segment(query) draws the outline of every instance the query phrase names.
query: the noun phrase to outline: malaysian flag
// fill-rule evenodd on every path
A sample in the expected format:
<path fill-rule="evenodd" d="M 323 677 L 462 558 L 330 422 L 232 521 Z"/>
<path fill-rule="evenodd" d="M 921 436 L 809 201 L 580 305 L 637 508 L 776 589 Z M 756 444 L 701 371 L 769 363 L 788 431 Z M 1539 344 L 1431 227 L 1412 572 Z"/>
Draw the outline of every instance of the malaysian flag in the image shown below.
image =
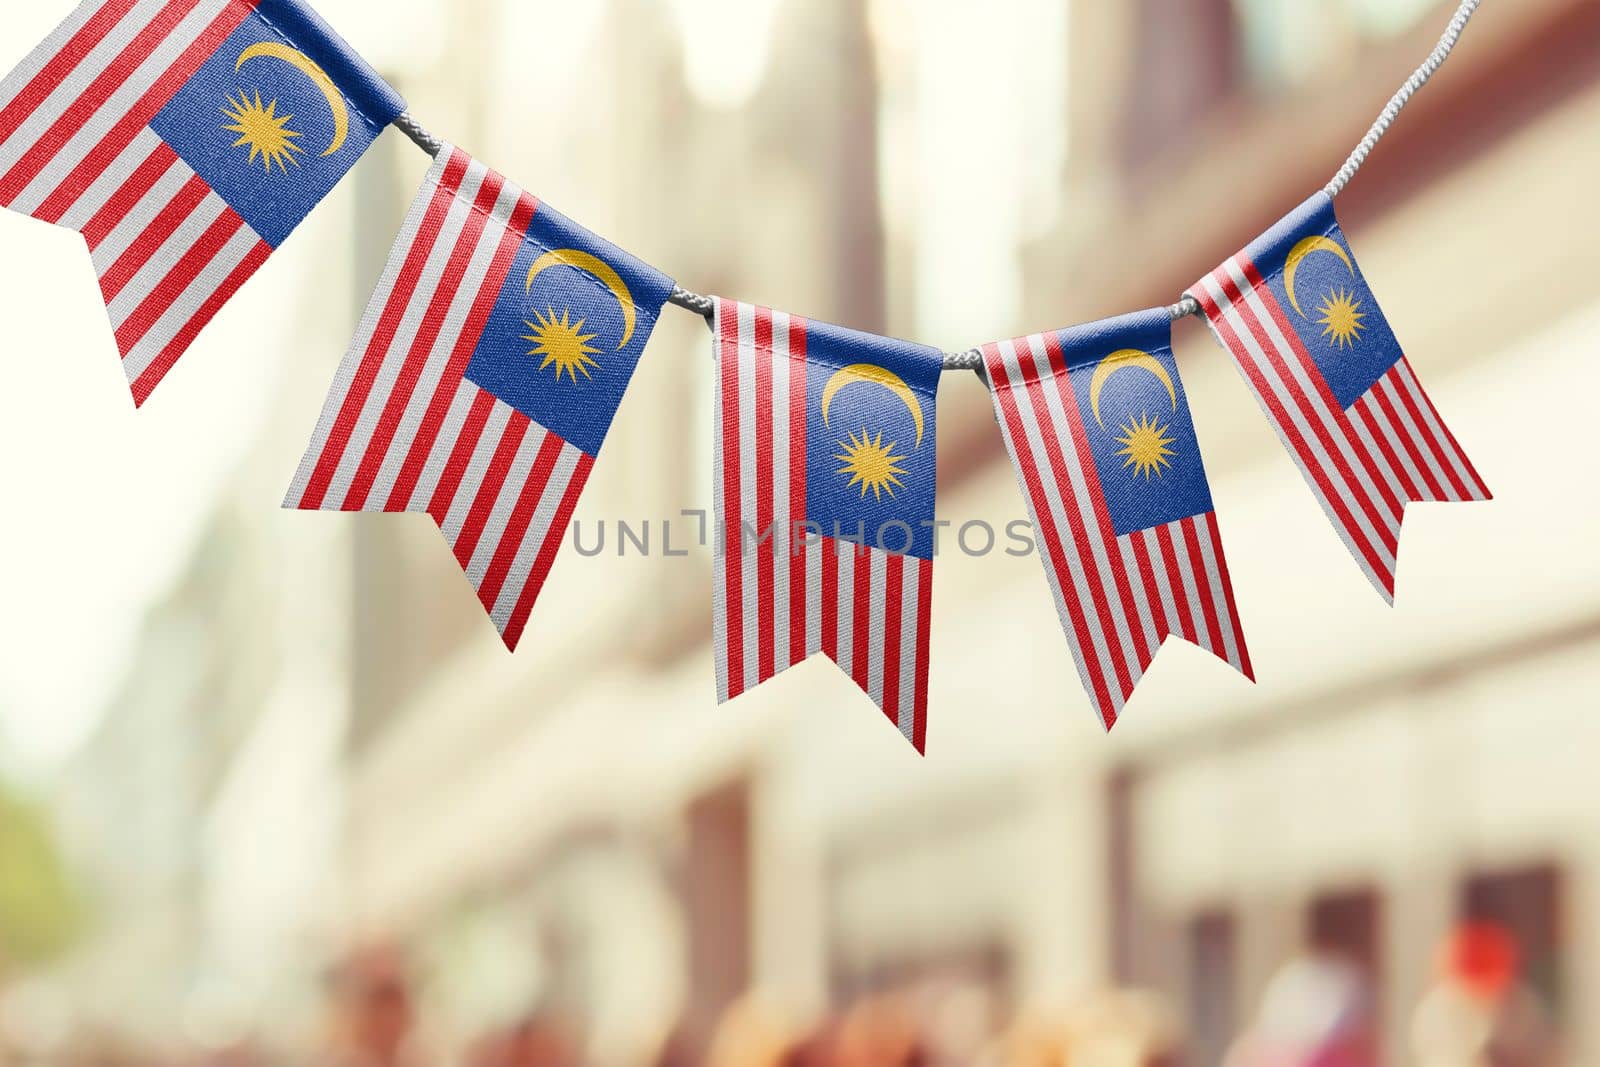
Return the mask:
<path fill-rule="evenodd" d="M 0 85 L 0 204 L 35 218 L 80 231 L 89 246 L 135 402 L 141 405 L 206 324 L 347 172 L 404 107 L 403 101 L 301 0 L 87 0 Z"/>
<path fill-rule="evenodd" d="M 673 284 L 668 278 L 578 226 L 462 151 L 445 146 L 425 180 L 336 380 L 284 506 L 308 510 L 428 513 L 437 522 L 510 649 L 517 646 L 593 465 Z"/>
<path fill-rule="evenodd" d="M 1059 332 L 985 346 L 984 355 L 999 420 L 1030 509 L 1059 616 L 1099 720 L 1110 731 L 1169 634 L 1208 650 L 1253 679 L 1213 504 L 1186 396 L 1171 349 L 1170 315 L 1156 310 Z"/>
<path fill-rule="evenodd" d="M 1332 198 L 1320 192 L 1192 289 L 1220 342 L 1227 348 L 1353 555 L 1389 603 L 1394 601 L 1399 540 L 1406 507 L 1411 502 L 1488 501 L 1491 495 L 1423 390 L 1363 276 L 1337 220 Z"/>
<path fill-rule="evenodd" d="M 940 352 L 729 301 L 718 301 L 715 308 L 716 408 L 715 508 L 718 536 L 714 586 L 714 637 L 719 698 L 725 703 L 820 652 L 832 659 L 868 694 L 918 752 L 925 752 L 936 481 L 936 392 L 943 365 Z"/>

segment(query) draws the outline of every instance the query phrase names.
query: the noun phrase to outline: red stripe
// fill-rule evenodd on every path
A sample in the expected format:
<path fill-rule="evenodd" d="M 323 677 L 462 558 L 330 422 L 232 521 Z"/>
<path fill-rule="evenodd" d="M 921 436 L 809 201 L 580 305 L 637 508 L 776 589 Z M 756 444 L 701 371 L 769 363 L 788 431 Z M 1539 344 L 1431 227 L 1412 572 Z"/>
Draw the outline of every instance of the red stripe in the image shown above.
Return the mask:
<path fill-rule="evenodd" d="M 182 256 L 137 308 L 121 324 L 114 335 L 125 358 L 173 306 L 230 241 L 245 227 L 244 220 L 230 208 L 224 207 L 223 212 Z"/>
<path fill-rule="evenodd" d="M 914 746 L 919 753 L 926 755 L 928 694 L 929 686 L 932 607 L 931 600 L 933 569 L 933 561 L 919 560 L 919 602 L 915 705 Z"/>
<path fill-rule="evenodd" d="M 855 682 L 865 691 L 870 691 L 870 654 L 872 635 L 871 609 L 872 589 L 872 552 L 866 545 L 854 545 L 855 562 L 853 570 L 854 588 L 853 596 L 854 600 L 852 672 Z"/>
<path fill-rule="evenodd" d="M 439 384 L 423 416 L 384 510 L 394 512 L 407 510 L 421 475 L 441 433 L 456 391 L 463 379 L 537 209 L 537 200 L 525 191 L 520 198 L 462 329 Z"/>
<path fill-rule="evenodd" d="M 1451 462 L 1442 444 L 1432 432 L 1429 422 L 1424 416 L 1414 393 L 1421 392 L 1420 386 L 1414 391 L 1403 382 L 1398 366 L 1390 372 L 1388 379 L 1391 390 L 1398 395 L 1410 414 L 1420 439 L 1419 444 L 1429 449 L 1456 493 L 1454 500 L 1463 502 L 1471 498 L 1471 493 Z M 1450 499 L 1447 495 L 1441 492 L 1439 499 L 1443 500 Z"/>
<path fill-rule="evenodd" d="M 43 104 L 51 94 L 108 35 L 111 31 L 135 6 L 136 0 L 108 0 L 46 63 L 10 103 L 0 113 L 0 143 L 13 136 L 25 120 Z"/>
<path fill-rule="evenodd" d="M 1077 594 L 1061 536 L 1056 526 L 1037 456 L 1033 453 L 1021 414 L 1017 393 L 1020 388 L 1011 382 L 999 346 L 989 345 L 985 351 L 988 370 L 1026 492 L 1029 496 L 1037 527 L 1049 556 L 1049 561 L 1068 615 L 1102 721 L 1109 725 L 1115 721 L 1116 707 L 1107 688 L 1107 675 L 1099 661 L 1081 599 Z M 1030 387 L 1024 383 L 1019 390 L 1026 392 Z M 1052 435 L 1044 434 L 1047 445 Z"/>
<path fill-rule="evenodd" d="M 741 457 L 747 445 L 740 432 L 739 368 L 741 356 L 739 342 L 739 305 L 729 300 L 718 304 L 720 313 L 719 332 L 722 348 L 719 361 L 722 377 L 723 422 L 721 438 L 724 484 L 723 491 L 724 507 L 723 530 L 718 532 L 725 542 L 724 559 L 728 688 L 729 698 L 740 696 L 746 689 L 744 650 L 743 586 L 742 562 L 744 517 L 742 510 Z"/>
<path fill-rule="evenodd" d="M 756 517 L 758 538 L 765 539 L 773 530 L 775 506 L 774 491 L 774 472 L 783 444 L 774 440 L 773 384 L 774 370 L 772 311 L 760 307 L 755 314 L 755 413 L 756 435 L 752 445 L 756 453 Z M 758 592 L 758 682 L 764 682 L 776 675 L 775 558 L 777 540 L 760 541 L 756 549 Z"/>
<path fill-rule="evenodd" d="M 1225 344 L 1235 356 L 1236 364 L 1250 381 L 1283 438 L 1299 457 L 1305 470 L 1313 480 L 1339 525 L 1369 567 L 1385 587 L 1392 590 L 1394 579 L 1363 530 L 1359 527 L 1340 494 L 1334 487 L 1329 469 L 1322 464 L 1288 413 L 1283 396 L 1273 386 L 1221 308 L 1205 288 L 1201 287 L 1200 298 L 1209 318 Z M 1213 276 L 1248 327 L 1253 318 L 1245 306 L 1237 302 L 1237 290 L 1224 268 Z M 1252 330 L 1270 361 L 1273 347 L 1264 340 L 1258 325 Z M 1287 371 L 1278 360 L 1278 374 L 1287 376 Z M 1286 388 L 1292 388 L 1292 379 L 1286 379 Z"/>
<path fill-rule="evenodd" d="M 822 541 L 822 576 L 821 637 L 822 651 L 831 659 L 837 662 L 839 657 L 838 646 L 839 563 L 838 554 L 841 550 L 841 543 L 825 537 Z"/>
<path fill-rule="evenodd" d="M 1375 392 L 1369 392 L 1352 407 L 1353 418 L 1358 416 L 1368 429 L 1379 451 L 1399 481 L 1408 501 L 1423 499 L 1402 460 L 1393 447 L 1391 435 L 1379 421 L 1378 414 L 1374 409 L 1379 405 Z"/>
<path fill-rule="evenodd" d="M 1092 606 L 1117 685 L 1114 697 L 1121 697 L 1111 706 L 1113 711 L 1132 691 L 1131 675 L 1122 653 L 1109 598 L 1093 552 L 1089 520 L 1080 507 L 1063 451 L 1063 443 L 1057 436 L 1045 396 L 1048 385 L 1042 380 L 1051 374 L 1052 368 L 1048 359 L 1043 363 L 1032 354 L 1031 343 L 1024 341 L 1017 344 L 1018 358 L 1027 387 L 1026 392 L 1031 403 L 1076 548 L 1076 553 L 1084 572 Z M 1033 368 L 1032 375 L 1027 371 L 1030 364 Z"/>
<path fill-rule="evenodd" d="M 263 241 L 258 241 L 222 283 L 206 299 L 191 318 L 179 328 L 171 341 L 150 362 L 131 386 L 136 406 L 142 406 L 156 387 L 204 328 L 243 285 L 269 258 L 273 249 Z"/>
<path fill-rule="evenodd" d="M 1398 530 L 1389 526 L 1402 512 L 1401 503 L 1391 497 L 1372 456 L 1349 427 L 1347 417 L 1301 337 L 1253 263 L 1242 261 L 1243 271 L 1291 348 L 1287 354 L 1266 343 L 1263 347 L 1284 359 L 1296 358 L 1313 388 L 1314 396 L 1306 394 L 1293 377 L 1285 379 L 1295 383 L 1293 390 L 1313 427 L 1319 434 L 1355 498 L 1392 554 L 1398 549 Z M 1386 515 L 1363 486 L 1342 450 L 1334 446 L 1339 444 L 1315 409 L 1319 402 L 1379 493 L 1388 497 L 1389 511 Z"/>
<path fill-rule="evenodd" d="M 1171 623 L 1167 618 L 1165 609 L 1146 542 L 1142 532 L 1131 535 L 1128 539 L 1133 551 L 1157 633 L 1161 639 L 1175 632 Z"/>
<path fill-rule="evenodd" d="M 544 439 L 519 495 L 479 589 L 480 598 L 486 610 L 492 613 L 520 550 L 564 447 L 564 442 L 554 433 L 544 431 Z"/>
<path fill-rule="evenodd" d="M 353 377 L 340 410 L 330 430 L 299 506 L 307 511 L 321 508 L 402 319 L 419 283 L 422 271 L 437 240 L 459 184 L 468 167 L 469 157 L 457 149 L 449 161 L 388 298 L 362 360 Z M 348 500 L 338 502 L 341 508 L 347 508 Z"/>
<path fill-rule="evenodd" d="M 1419 448 L 1419 442 L 1407 428 L 1386 389 L 1382 388 L 1384 381 L 1380 380 L 1369 394 L 1374 404 L 1379 408 L 1406 452 L 1410 457 L 1425 485 L 1423 491 L 1418 493 L 1414 499 L 1436 501 L 1445 499 L 1443 485 L 1436 477 Z"/>
<path fill-rule="evenodd" d="M 163 141 L 158 143 L 146 159 L 85 225 L 81 232 L 91 251 L 96 250 L 178 160 L 176 152 Z"/>
<path fill-rule="evenodd" d="M 109 305 L 172 236 L 182 224 L 190 219 L 211 190 L 206 182 L 197 175 L 191 177 L 113 264 L 100 276 L 100 285 L 105 302 Z"/>
<path fill-rule="evenodd" d="M 512 409 L 497 446 L 485 472 L 454 548 L 458 561 L 463 568 L 468 568 L 484 533 L 489 519 L 499 498 L 513 463 L 531 423 L 527 416 L 516 410 Z"/>
<path fill-rule="evenodd" d="M 1399 365 L 1404 368 L 1404 374 L 1415 387 L 1412 391 L 1433 416 L 1434 421 L 1443 433 L 1460 468 L 1465 471 L 1477 492 L 1477 496 L 1484 500 L 1490 500 L 1494 497 L 1433 403 L 1431 398 L 1421 384 L 1408 360 L 1403 357 Z"/>
<path fill-rule="evenodd" d="M 1223 591 L 1239 657 L 1239 667 L 1247 678 L 1254 682 L 1256 678 L 1242 627 L 1242 622 L 1235 598 L 1231 576 L 1220 534 L 1220 527 L 1215 514 L 1211 514 L 1207 520 L 1219 579 Z"/>
<path fill-rule="evenodd" d="M 1199 537 L 1195 518 L 1181 521 L 1180 526 L 1187 546 L 1188 558 L 1188 568 L 1200 593 L 1200 598 L 1210 642 L 1209 648 L 1219 656 L 1226 657 L 1226 645 L 1216 608 L 1215 600 Z"/>
<path fill-rule="evenodd" d="M 1200 645 L 1198 621 L 1194 606 L 1189 600 L 1170 526 L 1163 525 L 1154 529 L 1162 556 L 1162 563 L 1178 616 L 1179 636 L 1193 644 Z"/>
<path fill-rule="evenodd" d="M 564 540 L 577 504 L 594 465 L 594 458 L 581 452 L 577 464 L 555 519 L 546 534 L 538 556 L 509 622 L 504 638 L 508 647 L 514 651 L 520 642 L 533 607 L 552 569 L 555 557 Z"/>
<path fill-rule="evenodd" d="M 473 401 L 428 507 L 428 512 L 441 527 L 446 521 L 453 502 L 493 410 L 496 401 L 492 395 L 474 386 L 469 386 L 473 391 Z"/>
<path fill-rule="evenodd" d="M 1154 658 L 1154 651 L 1148 646 L 1110 513 L 1098 467 L 1088 442 L 1088 435 L 1078 395 L 1066 364 L 1059 334 L 1046 334 L 1046 347 L 1052 366 L 1052 381 L 1067 417 L 1078 454 L 1080 467 L 1094 508 L 1101 542 L 1104 546 L 1122 608 L 1122 617 L 1132 638 L 1140 676 Z"/>
<path fill-rule="evenodd" d="M 489 220 L 489 214 L 500 195 L 506 179 L 492 171 L 487 174 L 457 238 L 409 348 L 401 362 L 394 381 L 351 484 L 347 500 L 353 508 L 365 508 L 373 486 L 392 445 L 402 419 L 461 286 Z M 498 297 L 498 287 L 490 291 L 486 285 L 476 296 L 477 301 Z M 454 380 L 447 374 L 440 383 L 451 383 L 445 394 L 454 396 Z M 386 361 L 397 353 L 386 352 Z"/>
<path fill-rule="evenodd" d="M 9 204 L 44 170 L 61 150 L 107 103 L 170 34 L 186 15 L 198 5 L 199 0 L 171 0 L 155 18 L 138 32 L 36 141 L 30 145 L 17 162 L 0 180 L 0 201 Z"/>
<path fill-rule="evenodd" d="M 905 557 L 898 555 L 887 555 L 883 653 L 884 673 L 882 708 L 896 727 L 900 727 L 900 693 L 901 655 Z"/>
<path fill-rule="evenodd" d="M 791 318 L 789 342 L 790 405 L 789 422 L 790 523 L 791 532 L 807 519 L 807 451 L 808 429 L 807 362 L 807 325 L 805 320 Z M 790 562 L 790 661 L 792 665 L 802 663 L 809 654 L 808 629 L 808 563 L 806 545 L 802 539 L 792 546 Z"/>
<path fill-rule="evenodd" d="M 150 90 L 123 116 L 34 213 L 36 218 L 57 222 L 88 188 L 115 160 L 227 39 L 255 6 L 253 0 L 227 6 L 172 66 L 160 76 Z"/>

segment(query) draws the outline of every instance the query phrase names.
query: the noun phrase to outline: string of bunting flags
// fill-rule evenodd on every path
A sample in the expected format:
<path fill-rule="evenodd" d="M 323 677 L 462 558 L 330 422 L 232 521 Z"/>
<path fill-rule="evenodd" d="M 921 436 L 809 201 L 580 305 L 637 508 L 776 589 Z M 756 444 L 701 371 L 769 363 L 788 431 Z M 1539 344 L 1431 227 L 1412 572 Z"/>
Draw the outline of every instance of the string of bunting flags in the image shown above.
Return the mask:
<path fill-rule="evenodd" d="M 425 513 L 435 520 L 509 649 L 520 643 L 581 495 L 663 308 L 672 303 L 708 319 L 715 370 L 714 659 L 718 698 L 726 703 L 819 653 L 835 661 L 920 753 L 926 750 L 934 552 L 938 382 L 945 370 L 975 370 L 987 384 L 1033 525 L 1062 626 L 1098 722 L 1112 729 L 1167 637 L 1187 640 L 1255 678 L 1192 415 L 1172 347 L 1172 323 L 1200 314 L 1230 355 L 1358 565 L 1392 604 L 1402 522 L 1410 502 L 1489 500 L 1488 490 L 1424 390 L 1370 289 L 1336 217 L 1334 202 L 1410 99 L 1446 61 L 1481 0 L 1461 2 L 1436 50 L 1398 93 L 1331 184 L 1197 283 L 1173 306 L 979 347 L 957 355 L 687 290 L 414 121 L 400 96 L 303 0 L 86 0 L 0 84 L 0 205 L 81 233 L 89 248 L 134 401 L 141 406 L 222 307 L 392 124 L 434 157 L 332 386 L 284 506 L 316 511 Z"/>

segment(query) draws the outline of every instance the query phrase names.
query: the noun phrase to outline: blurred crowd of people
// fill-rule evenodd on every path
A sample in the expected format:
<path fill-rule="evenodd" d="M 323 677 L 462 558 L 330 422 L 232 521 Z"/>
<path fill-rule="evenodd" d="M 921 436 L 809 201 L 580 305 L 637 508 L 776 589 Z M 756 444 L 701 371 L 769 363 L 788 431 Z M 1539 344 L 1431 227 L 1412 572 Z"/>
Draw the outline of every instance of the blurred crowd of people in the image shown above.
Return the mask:
<path fill-rule="evenodd" d="M 1309 953 L 1286 963 L 1268 987 L 1253 1018 L 1221 1064 L 1198 1063 L 1170 1006 L 1154 995 L 1117 990 L 1086 998 L 1068 1011 L 1001 1022 L 989 993 L 979 987 L 946 982 L 866 997 L 822 1021 L 801 1026 L 757 997 L 738 1002 L 705 1034 L 686 1029 L 664 1040 L 654 1067 L 1383 1067 L 1381 1010 L 1361 969 L 1330 954 Z M 1497 926 L 1467 925 L 1442 947 L 1436 981 L 1407 1022 L 1409 1067 L 1561 1067 L 1556 1017 L 1525 980 L 1516 942 Z M 417 996 L 400 955 L 387 951 L 361 954 L 331 977 L 328 992 L 329 1023 L 317 1067 L 588 1067 L 580 1035 L 567 1021 L 537 1013 L 471 1041 L 454 1056 L 427 1050 L 419 1028 Z M 0 1054 L 0 1067 L 298 1067 L 297 1060 L 275 1057 L 256 1041 L 192 1056 L 140 1057 L 103 1041 L 45 1058 Z"/>

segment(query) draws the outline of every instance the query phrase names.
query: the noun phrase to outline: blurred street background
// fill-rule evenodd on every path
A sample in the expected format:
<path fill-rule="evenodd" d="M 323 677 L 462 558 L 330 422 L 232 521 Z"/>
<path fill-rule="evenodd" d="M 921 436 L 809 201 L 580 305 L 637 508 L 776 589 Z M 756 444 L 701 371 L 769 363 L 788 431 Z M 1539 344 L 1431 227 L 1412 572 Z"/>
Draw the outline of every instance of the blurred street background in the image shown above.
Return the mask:
<path fill-rule="evenodd" d="M 1109 741 L 1089 713 L 1037 559 L 946 551 L 937 567 L 928 759 L 922 760 L 830 663 L 814 662 L 724 709 L 714 703 L 708 551 L 673 557 L 710 501 L 710 364 L 705 324 L 668 309 L 578 512 L 587 556 L 565 548 L 518 655 L 508 656 L 429 519 L 291 514 L 277 508 L 427 159 L 393 131 L 227 309 L 136 419 L 81 239 L 9 214 L 0 219 L 0 859 L 0 1064 L 4 1067 L 578 1067 L 1583 1067 L 1600 1063 L 1600 504 L 1591 400 L 1600 390 L 1600 5 L 1591 0 L 1488 0 L 1458 52 L 1339 202 L 1345 228 L 1414 365 L 1499 499 L 1487 506 L 1412 509 L 1394 611 L 1371 593 L 1221 350 L 1193 319 L 1175 328 L 1260 683 L 1255 689 L 1194 648 L 1170 646 Z M 687 286 L 953 349 L 1165 303 L 1324 183 L 1436 38 L 1453 4 L 1422 0 L 318 0 L 317 7 L 403 91 L 421 120 Z M 941 392 L 941 520 L 1005 524 L 1027 516 L 980 382 L 951 374 Z M 69 0 L 6 5 L 0 67 L 10 68 L 68 12 Z M 652 552 L 620 551 L 619 523 L 653 531 Z"/>

